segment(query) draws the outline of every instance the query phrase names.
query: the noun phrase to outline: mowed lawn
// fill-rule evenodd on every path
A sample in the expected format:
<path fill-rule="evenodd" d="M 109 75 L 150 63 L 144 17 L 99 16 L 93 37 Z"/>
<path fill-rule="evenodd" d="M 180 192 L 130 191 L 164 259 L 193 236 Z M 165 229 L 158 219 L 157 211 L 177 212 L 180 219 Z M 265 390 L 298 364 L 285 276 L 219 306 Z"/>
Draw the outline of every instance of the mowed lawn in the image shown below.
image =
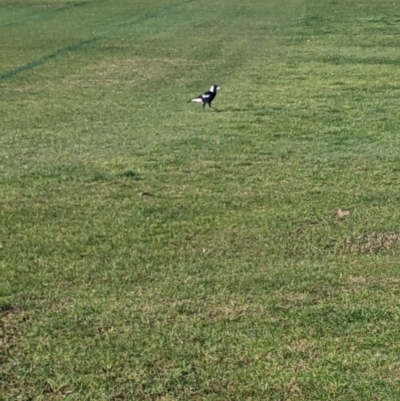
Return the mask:
<path fill-rule="evenodd" d="M 384 0 L 181 0 L 53 0 L 0 0 L 0 399 L 6 401 L 72 400 L 87 401 L 261 400 L 350 401 L 400 400 L 400 2 Z M 186 102 L 214 84 L 222 87 L 210 110 Z M 333 216 L 337 209 L 350 213 L 343 217 Z"/>

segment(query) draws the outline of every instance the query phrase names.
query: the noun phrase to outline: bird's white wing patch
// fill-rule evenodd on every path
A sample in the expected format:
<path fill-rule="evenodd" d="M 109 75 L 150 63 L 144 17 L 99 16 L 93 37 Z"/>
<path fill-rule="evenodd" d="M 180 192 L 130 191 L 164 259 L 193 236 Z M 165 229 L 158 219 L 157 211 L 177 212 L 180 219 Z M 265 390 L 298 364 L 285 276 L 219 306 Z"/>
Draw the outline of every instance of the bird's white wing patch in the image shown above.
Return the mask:
<path fill-rule="evenodd" d="M 205 94 L 201 96 L 203 97 L 201 98 L 206 99 L 210 97 L 210 94 Z"/>

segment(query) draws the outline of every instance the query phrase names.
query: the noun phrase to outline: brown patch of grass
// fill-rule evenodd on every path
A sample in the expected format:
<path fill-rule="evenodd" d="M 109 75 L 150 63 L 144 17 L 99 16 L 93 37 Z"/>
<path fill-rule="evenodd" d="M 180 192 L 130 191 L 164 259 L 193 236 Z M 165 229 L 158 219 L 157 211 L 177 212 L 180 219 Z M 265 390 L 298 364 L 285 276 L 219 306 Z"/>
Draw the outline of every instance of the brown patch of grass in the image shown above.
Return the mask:
<path fill-rule="evenodd" d="M 10 318 L 14 315 L 20 312 L 21 310 L 20 308 L 15 306 L 9 305 L 5 305 L 1 307 L 0 308 L 0 317 L 2 321 Z"/>
<path fill-rule="evenodd" d="M 394 231 L 389 231 L 385 232 L 368 232 L 360 236 L 353 235 L 345 239 L 343 246 L 344 250 L 355 253 L 371 254 L 389 250 L 398 247 L 400 243 L 400 232 Z"/>
<path fill-rule="evenodd" d="M 349 276 L 347 280 L 348 280 L 349 283 L 354 284 L 363 284 L 367 281 L 365 277 L 361 276 Z"/>
<path fill-rule="evenodd" d="M 400 283 L 400 277 L 394 277 L 388 276 L 390 277 L 384 277 L 377 279 L 373 280 L 383 284 L 396 284 L 396 285 Z"/>
<path fill-rule="evenodd" d="M 189 187 L 189 186 L 185 184 L 183 185 L 169 185 L 165 187 L 163 191 L 163 195 L 167 196 L 170 198 L 182 198 Z"/>
<path fill-rule="evenodd" d="M 291 352 L 296 353 L 306 353 L 310 352 L 310 350 L 315 344 L 314 342 L 308 339 L 301 338 L 301 339 L 296 340 L 291 343 L 287 347 Z"/>
<path fill-rule="evenodd" d="M 95 87 L 102 86 L 108 87 L 119 84 L 130 85 L 134 86 L 139 84 L 172 74 L 175 69 L 186 68 L 190 63 L 188 60 L 179 58 L 148 58 L 136 56 L 129 58 L 116 60 L 107 59 L 97 64 L 93 64 L 87 67 L 85 71 L 70 75 L 63 81 L 69 85 L 77 85 L 87 87 Z"/>
<path fill-rule="evenodd" d="M 11 344 L 16 340 L 14 339 L 20 335 L 19 330 L 16 325 L 9 323 L 14 317 L 22 312 L 22 308 L 10 305 L 5 305 L 0 308 L 0 354 L 3 356 L 0 356 L 0 362 L 5 361 L 5 350 L 10 348 Z"/>

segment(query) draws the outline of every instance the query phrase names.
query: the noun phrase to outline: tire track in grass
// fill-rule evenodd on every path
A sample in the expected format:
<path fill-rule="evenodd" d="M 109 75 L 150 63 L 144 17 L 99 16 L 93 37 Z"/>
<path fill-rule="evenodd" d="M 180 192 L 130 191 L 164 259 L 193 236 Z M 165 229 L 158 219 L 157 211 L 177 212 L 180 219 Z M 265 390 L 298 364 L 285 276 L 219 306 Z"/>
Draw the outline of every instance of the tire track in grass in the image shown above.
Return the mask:
<path fill-rule="evenodd" d="M 175 8 L 199 0 L 186 0 L 181 2 L 171 4 L 160 9 L 150 13 L 145 16 L 134 21 L 130 18 L 121 23 L 117 24 L 117 26 L 110 30 L 66 47 L 59 49 L 52 53 L 41 57 L 24 65 L 12 69 L 1 74 L 0 75 L 0 81 L 3 81 L 13 77 L 21 73 L 35 68 L 59 57 L 71 52 L 76 51 L 86 46 L 99 41 L 116 33 L 121 29 L 119 28 L 135 22 L 138 23 L 144 22 L 153 18 L 156 18 L 163 13 L 171 10 Z"/>
<path fill-rule="evenodd" d="M 29 70 L 46 63 L 60 56 L 79 49 L 87 45 L 98 41 L 104 38 L 106 35 L 99 35 L 92 38 L 79 42 L 75 44 L 58 50 L 50 54 L 44 56 L 31 62 L 19 67 L 10 70 L 0 75 L 0 81 L 5 80 L 14 76 L 22 72 Z"/>

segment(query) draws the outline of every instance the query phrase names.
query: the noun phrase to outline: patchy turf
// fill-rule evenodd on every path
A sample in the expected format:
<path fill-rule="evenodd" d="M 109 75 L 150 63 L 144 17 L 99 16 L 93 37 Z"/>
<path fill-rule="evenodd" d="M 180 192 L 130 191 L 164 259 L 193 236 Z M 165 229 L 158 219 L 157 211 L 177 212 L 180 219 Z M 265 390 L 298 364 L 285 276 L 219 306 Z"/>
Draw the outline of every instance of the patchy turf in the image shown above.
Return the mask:
<path fill-rule="evenodd" d="M 398 400 L 400 396 L 399 198 L 400 144 L 398 125 L 400 3 L 381 1 L 253 0 L 121 1 L 27 1 L 0 1 L 1 62 L 0 77 L 0 246 L 1 400 L 254 400 Z M 213 104 L 215 111 L 185 103 L 215 82 L 223 87 Z"/>

